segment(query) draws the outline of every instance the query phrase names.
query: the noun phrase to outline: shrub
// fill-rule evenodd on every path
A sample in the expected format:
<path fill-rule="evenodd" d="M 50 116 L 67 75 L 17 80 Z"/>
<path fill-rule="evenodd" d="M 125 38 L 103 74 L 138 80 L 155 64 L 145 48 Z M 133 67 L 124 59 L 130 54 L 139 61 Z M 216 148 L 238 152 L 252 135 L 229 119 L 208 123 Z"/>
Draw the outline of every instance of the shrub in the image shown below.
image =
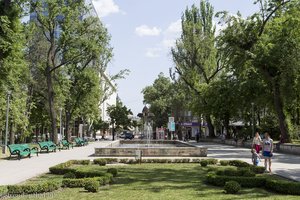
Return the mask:
<path fill-rule="evenodd" d="M 98 181 L 93 179 L 89 179 L 91 180 L 88 180 L 85 182 L 84 189 L 88 191 L 88 192 L 92 192 L 95 193 L 99 191 L 99 189 L 100 185 Z"/>
<path fill-rule="evenodd" d="M 101 159 L 94 159 L 93 163 L 94 161 L 94 164 L 97 164 L 101 166 L 105 166 L 107 164 L 107 160 L 103 158 L 99 158 Z"/>
<path fill-rule="evenodd" d="M 128 160 L 130 159 L 121 159 L 120 158 L 119 163 L 126 163 L 124 164 L 128 163 Z"/>
<path fill-rule="evenodd" d="M 240 160 L 230 160 L 229 163 L 229 165 L 239 167 L 249 167 L 252 166 L 248 163 Z"/>
<path fill-rule="evenodd" d="M 118 159 L 116 158 L 106 158 L 107 165 L 108 164 L 118 163 Z"/>
<path fill-rule="evenodd" d="M 71 160 L 72 164 L 81 165 L 89 165 L 90 164 L 90 160 Z"/>
<path fill-rule="evenodd" d="M 50 173 L 54 174 L 61 175 L 65 174 L 69 172 L 74 172 L 75 170 L 76 169 L 72 169 L 68 168 L 73 164 L 73 161 L 67 161 L 67 162 L 59 164 L 49 168 Z"/>
<path fill-rule="evenodd" d="M 175 159 L 174 158 L 173 163 L 182 163 L 182 159 Z"/>
<path fill-rule="evenodd" d="M 211 159 L 207 159 L 206 158 L 208 165 L 216 165 L 218 162 L 218 160 L 213 158 L 209 158 Z"/>
<path fill-rule="evenodd" d="M 113 177 L 116 177 L 118 173 L 118 170 L 115 168 L 109 168 L 107 171 L 107 173 L 109 173 L 113 175 Z"/>
<path fill-rule="evenodd" d="M 6 194 L 7 192 L 7 187 L 5 186 L 0 186 L 0 196 Z"/>
<path fill-rule="evenodd" d="M 241 188 L 240 184 L 238 182 L 234 181 L 229 181 L 225 183 L 224 189 L 227 194 L 234 194 L 238 193 Z"/>
<path fill-rule="evenodd" d="M 279 180 L 267 180 L 266 183 L 266 188 L 274 192 L 281 193 L 279 194 L 294 195 L 300 195 L 300 184 L 299 182 L 295 182 Z"/>
<path fill-rule="evenodd" d="M 192 159 L 192 161 L 190 162 L 195 163 L 199 163 L 200 161 L 200 159 Z"/>
<path fill-rule="evenodd" d="M 36 194 L 40 193 L 51 192 L 56 190 L 60 188 L 60 184 L 56 182 L 52 182 L 52 181 L 50 182 L 46 182 L 35 184 L 17 185 L 11 185 L 7 186 L 7 193 L 11 195 L 24 194 Z"/>
<path fill-rule="evenodd" d="M 109 173 L 106 174 L 102 177 L 100 178 L 103 179 L 98 181 L 101 181 L 102 185 L 106 185 L 112 183 L 113 179 L 113 175 Z"/>
<path fill-rule="evenodd" d="M 77 171 L 76 169 L 74 173 L 77 179 L 78 178 L 87 178 L 100 177 L 105 175 L 106 174 L 100 171 L 89 171 L 77 169 Z"/>
<path fill-rule="evenodd" d="M 221 160 L 220 163 L 221 166 L 228 166 L 229 165 L 229 161 L 225 160 Z"/>
<path fill-rule="evenodd" d="M 265 170 L 265 168 L 261 166 L 252 166 L 254 165 L 250 166 L 250 170 L 257 174 L 263 174 Z"/>
<path fill-rule="evenodd" d="M 86 178 L 82 178 L 80 179 L 64 179 L 62 182 L 62 187 L 75 188 L 79 188 L 84 187 L 87 180 Z"/>
<path fill-rule="evenodd" d="M 207 160 L 200 160 L 200 164 L 202 167 L 206 167 L 208 164 Z"/>
<path fill-rule="evenodd" d="M 239 183 L 242 187 L 246 187 L 250 188 L 257 187 L 261 187 L 265 186 L 266 180 L 266 178 L 264 177 L 249 177 L 231 176 L 223 176 L 211 174 L 208 174 L 206 177 L 206 182 L 209 184 L 216 186 L 224 186 L 226 182 L 231 181 L 235 181 Z"/>
<path fill-rule="evenodd" d="M 65 174 L 64 174 L 63 178 L 70 179 L 75 179 L 76 177 L 76 176 L 73 172 L 69 172 Z"/>

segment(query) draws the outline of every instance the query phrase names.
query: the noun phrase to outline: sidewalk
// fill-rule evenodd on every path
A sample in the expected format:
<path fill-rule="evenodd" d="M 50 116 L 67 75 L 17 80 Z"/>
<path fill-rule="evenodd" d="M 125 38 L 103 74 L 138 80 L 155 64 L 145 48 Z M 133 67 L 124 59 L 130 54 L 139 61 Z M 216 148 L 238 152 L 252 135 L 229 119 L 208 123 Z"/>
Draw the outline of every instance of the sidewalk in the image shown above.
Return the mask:
<path fill-rule="evenodd" d="M 74 147 L 74 149 L 58 151 L 55 153 L 41 153 L 38 157 L 35 155 L 30 158 L 24 158 L 19 161 L 15 159 L 9 160 L 0 160 L 0 185 L 16 184 L 24 181 L 28 179 L 39 175 L 48 172 L 50 167 L 63 162 L 74 159 L 92 159 L 88 156 L 94 154 L 94 147 L 100 147 L 107 146 L 112 141 L 101 141 L 99 142 L 95 142 L 83 147 Z"/>
<path fill-rule="evenodd" d="M 209 143 L 202 143 L 190 142 L 191 144 L 199 146 L 204 146 L 208 148 L 208 157 L 219 159 L 227 160 L 231 160 L 236 159 L 245 161 L 251 163 L 251 154 L 250 149 L 219 144 Z M 273 173 L 296 181 L 300 181 L 300 156 L 295 155 L 278 153 L 274 153 L 274 156 L 272 160 L 272 171 Z M 264 160 L 261 160 L 263 161 L 259 163 L 259 166 L 264 166 Z"/>

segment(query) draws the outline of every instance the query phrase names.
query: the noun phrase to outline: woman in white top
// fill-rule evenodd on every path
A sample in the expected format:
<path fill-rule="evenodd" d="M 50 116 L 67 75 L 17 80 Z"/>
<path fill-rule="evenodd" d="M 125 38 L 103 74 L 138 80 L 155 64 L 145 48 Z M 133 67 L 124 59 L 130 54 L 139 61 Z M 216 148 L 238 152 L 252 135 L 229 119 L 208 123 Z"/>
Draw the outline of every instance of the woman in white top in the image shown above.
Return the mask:
<path fill-rule="evenodd" d="M 262 147 L 263 153 L 263 155 L 265 159 L 265 169 L 267 172 L 267 166 L 269 163 L 269 171 L 271 174 L 271 159 L 273 155 L 273 141 L 270 137 L 269 133 L 266 132 L 265 135 L 265 140 L 264 138 Z"/>
<path fill-rule="evenodd" d="M 262 140 L 258 132 L 256 132 L 254 139 L 253 137 L 252 148 L 255 149 L 256 153 L 260 154 L 259 153 L 261 149 Z"/>

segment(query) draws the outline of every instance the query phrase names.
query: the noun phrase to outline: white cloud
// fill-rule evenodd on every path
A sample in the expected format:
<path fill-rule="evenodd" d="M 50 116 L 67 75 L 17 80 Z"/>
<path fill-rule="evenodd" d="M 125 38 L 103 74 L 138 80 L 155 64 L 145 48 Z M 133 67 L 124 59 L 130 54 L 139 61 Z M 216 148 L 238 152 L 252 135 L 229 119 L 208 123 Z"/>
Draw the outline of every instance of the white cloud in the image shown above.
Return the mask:
<path fill-rule="evenodd" d="M 168 48 L 169 49 L 175 45 L 176 39 L 164 39 L 162 42 L 163 47 Z"/>
<path fill-rule="evenodd" d="M 146 26 L 148 25 L 142 25 L 138 27 L 136 27 L 135 32 L 137 35 L 142 37 L 143 36 L 159 36 L 161 32 L 161 29 L 160 29 L 156 27 L 151 27 L 153 28 Z"/>
<path fill-rule="evenodd" d="M 145 55 L 147 56 L 145 57 L 153 58 L 160 57 L 160 54 L 162 50 L 161 48 L 148 48 Z"/>
<path fill-rule="evenodd" d="M 166 35 L 178 35 L 180 34 L 182 29 L 181 25 L 181 21 L 180 19 L 176 21 L 171 23 L 168 27 L 165 32 Z"/>
<path fill-rule="evenodd" d="M 119 7 L 114 1 L 115 0 L 93 0 L 93 4 L 99 16 L 99 17 L 103 17 L 107 16 L 111 14 L 118 13 L 122 12 L 121 11 Z"/>

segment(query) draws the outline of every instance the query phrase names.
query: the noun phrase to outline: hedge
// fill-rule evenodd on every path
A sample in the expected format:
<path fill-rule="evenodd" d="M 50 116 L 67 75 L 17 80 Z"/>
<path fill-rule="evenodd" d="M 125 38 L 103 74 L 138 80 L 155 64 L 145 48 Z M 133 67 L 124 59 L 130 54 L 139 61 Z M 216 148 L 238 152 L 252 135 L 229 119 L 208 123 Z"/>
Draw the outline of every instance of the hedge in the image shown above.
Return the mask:
<path fill-rule="evenodd" d="M 49 168 L 50 173 L 59 175 L 63 175 L 67 173 L 72 172 L 74 173 L 75 171 L 75 169 L 71 169 L 69 168 L 73 163 L 73 161 L 68 161 L 64 163 L 61 163 L 52 167 Z"/>
<path fill-rule="evenodd" d="M 219 170 L 217 171 L 216 174 L 222 176 L 237 176 L 250 177 L 254 177 L 255 175 L 255 173 L 254 172 L 249 169 L 251 168 L 237 168 L 239 169 L 227 168 L 229 169 L 225 169 Z"/>
<path fill-rule="evenodd" d="M 78 169 L 74 171 L 74 173 L 77 179 L 78 178 L 87 178 L 100 177 L 105 175 L 105 173 L 100 171 L 90 171 Z"/>
<path fill-rule="evenodd" d="M 90 164 L 90 160 L 72 160 L 62 163 L 59 164 L 49 168 L 50 173 L 59 175 L 63 175 L 67 173 L 75 173 L 75 169 L 70 169 L 69 167 L 73 165 L 73 164 L 82 165 L 88 165 Z"/>
<path fill-rule="evenodd" d="M 279 180 L 267 180 L 265 185 L 268 190 L 278 193 L 282 194 L 291 195 L 300 195 L 300 182 L 295 182 Z"/>
<path fill-rule="evenodd" d="M 91 192 L 95 193 L 99 191 L 99 189 L 100 185 L 98 181 L 96 180 L 90 179 L 92 180 L 87 180 L 85 185 L 84 188 L 86 190 L 89 192 Z"/>
<path fill-rule="evenodd" d="M 117 163 L 118 161 L 118 159 L 116 158 L 97 158 L 99 159 L 94 159 L 93 162 L 95 164 L 102 165 L 103 163 L 108 164 Z"/>
<path fill-rule="evenodd" d="M 118 173 L 118 172 L 117 168 L 109 168 L 107 171 L 107 173 L 109 173 L 113 175 L 113 177 L 116 177 Z"/>
<path fill-rule="evenodd" d="M 231 176 L 223 176 L 211 174 L 208 174 L 206 177 L 206 182 L 211 185 L 223 187 L 227 181 L 235 181 L 239 183 L 242 187 L 246 187 L 250 188 L 257 187 L 261 187 L 265 186 L 266 180 L 266 178 L 262 177 L 249 177 Z"/>
<path fill-rule="evenodd" d="M 52 181 L 50 182 L 46 182 L 34 184 L 16 185 L 11 185 L 7 186 L 7 194 L 13 195 L 26 194 L 34 194 L 50 192 L 54 191 L 60 188 L 60 184 L 58 182 L 54 182 Z"/>
<path fill-rule="evenodd" d="M 70 161 L 72 164 L 81 165 L 89 165 L 91 161 L 89 160 L 72 160 Z"/>
<path fill-rule="evenodd" d="M 249 167 L 252 166 L 248 163 L 240 160 L 230 160 L 229 163 L 229 165 L 239 167 Z"/>
<path fill-rule="evenodd" d="M 78 188 L 85 187 L 86 184 L 91 180 L 95 180 L 100 183 L 98 184 L 100 185 L 106 185 L 113 182 L 113 178 L 112 174 L 105 174 L 104 176 L 100 177 L 88 178 L 70 179 L 64 179 L 62 182 L 62 187 L 74 188 Z"/>
<path fill-rule="evenodd" d="M 229 161 L 227 160 L 220 160 L 220 165 L 223 166 L 228 166 L 229 165 Z"/>

